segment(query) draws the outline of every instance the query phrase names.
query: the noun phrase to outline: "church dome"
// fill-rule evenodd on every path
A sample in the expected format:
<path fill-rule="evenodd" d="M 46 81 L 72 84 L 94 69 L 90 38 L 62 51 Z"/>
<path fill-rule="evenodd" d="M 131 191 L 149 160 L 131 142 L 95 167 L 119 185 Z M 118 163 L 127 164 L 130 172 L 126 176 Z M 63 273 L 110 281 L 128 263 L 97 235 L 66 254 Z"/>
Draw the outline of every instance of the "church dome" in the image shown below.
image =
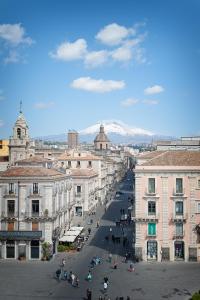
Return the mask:
<path fill-rule="evenodd" d="M 107 136 L 104 131 L 104 127 L 102 124 L 100 127 L 100 131 L 97 135 L 94 141 L 95 142 L 104 142 L 108 143 L 110 142 Z"/>

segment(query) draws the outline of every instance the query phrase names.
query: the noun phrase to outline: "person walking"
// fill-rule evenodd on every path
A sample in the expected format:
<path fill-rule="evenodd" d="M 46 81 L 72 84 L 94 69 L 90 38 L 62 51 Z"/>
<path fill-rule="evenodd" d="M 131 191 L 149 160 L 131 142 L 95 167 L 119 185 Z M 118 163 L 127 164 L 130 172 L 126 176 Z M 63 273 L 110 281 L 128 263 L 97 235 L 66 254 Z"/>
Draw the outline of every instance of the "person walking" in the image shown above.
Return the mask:
<path fill-rule="evenodd" d="M 87 300 L 92 300 L 92 291 L 88 288 L 86 292 L 87 298 Z"/>
<path fill-rule="evenodd" d="M 112 253 L 109 253 L 108 259 L 110 264 L 112 261 Z"/>
<path fill-rule="evenodd" d="M 107 291 L 108 285 L 108 283 L 104 281 L 103 285 L 104 293 L 108 292 Z"/>
<path fill-rule="evenodd" d="M 134 266 L 132 262 L 131 262 L 129 267 L 129 271 L 132 272 L 134 271 Z"/>

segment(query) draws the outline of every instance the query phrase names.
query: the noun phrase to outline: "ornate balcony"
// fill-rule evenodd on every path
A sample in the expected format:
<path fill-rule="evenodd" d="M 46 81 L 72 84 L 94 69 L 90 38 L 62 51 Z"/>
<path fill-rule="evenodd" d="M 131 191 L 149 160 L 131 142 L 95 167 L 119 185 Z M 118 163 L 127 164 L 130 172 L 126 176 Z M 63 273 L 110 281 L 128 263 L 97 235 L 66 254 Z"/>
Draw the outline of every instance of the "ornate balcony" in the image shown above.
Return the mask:
<path fill-rule="evenodd" d="M 172 236 L 172 239 L 177 239 L 175 240 L 179 239 L 183 239 L 185 235 L 185 232 L 183 231 L 181 232 L 177 232 L 175 231 Z"/>
<path fill-rule="evenodd" d="M 176 214 L 178 213 L 172 213 L 170 218 L 172 222 L 186 222 L 186 221 L 188 218 L 188 214 L 186 213 L 178 214 L 180 213 Z"/>

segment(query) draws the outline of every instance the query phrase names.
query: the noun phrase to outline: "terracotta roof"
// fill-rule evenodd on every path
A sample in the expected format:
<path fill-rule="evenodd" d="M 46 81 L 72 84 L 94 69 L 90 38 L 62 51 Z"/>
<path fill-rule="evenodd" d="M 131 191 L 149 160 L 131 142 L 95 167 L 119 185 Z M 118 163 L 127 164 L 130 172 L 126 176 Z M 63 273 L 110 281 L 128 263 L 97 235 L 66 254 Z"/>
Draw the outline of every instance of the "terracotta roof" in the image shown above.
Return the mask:
<path fill-rule="evenodd" d="M 200 166 L 200 151 L 166 151 L 168 152 L 164 152 L 158 156 L 142 164 L 141 166 Z"/>
<path fill-rule="evenodd" d="M 41 167 L 12 167 L 1 173 L 1 177 L 60 177 L 64 176 L 64 174 L 57 171 L 58 170 L 53 169 L 49 169 Z"/>
<path fill-rule="evenodd" d="M 48 162 L 52 162 L 52 160 L 45 158 L 41 156 L 32 156 L 32 157 L 25 159 L 17 161 L 15 162 L 18 163 L 27 163 L 25 164 L 30 163 L 39 163 Z"/>
<path fill-rule="evenodd" d="M 96 160 L 101 160 L 103 159 L 97 156 L 92 155 L 80 156 L 72 156 L 68 154 L 64 153 L 62 154 L 58 157 L 59 162 L 61 160 L 76 161 L 81 161 L 85 160 L 89 161 Z"/>
<path fill-rule="evenodd" d="M 74 177 L 91 177 L 98 176 L 98 173 L 94 172 L 93 170 L 87 169 L 71 169 L 71 176 Z"/>
<path fill-rule="evenodd" d="M 167 151 L 153 151 L 149 152 L 145 153 L 146 152 L 139 154 L 141 155 L 137 155 L 137 158 L 140 159 L 150 159 L 155 158 L 155 157 L 160 155 L 161 154 L 165 153 Z"/>

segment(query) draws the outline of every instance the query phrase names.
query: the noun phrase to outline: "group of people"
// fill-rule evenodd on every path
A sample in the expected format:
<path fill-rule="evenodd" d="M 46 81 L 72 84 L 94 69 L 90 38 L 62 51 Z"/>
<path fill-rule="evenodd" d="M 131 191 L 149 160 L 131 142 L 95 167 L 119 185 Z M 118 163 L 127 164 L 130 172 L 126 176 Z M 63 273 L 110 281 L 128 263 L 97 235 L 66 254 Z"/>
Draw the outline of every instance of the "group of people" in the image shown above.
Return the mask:
<path fill-rule="evenodd" d="M 65 258 L 63 258 L 60 266 L 60 270 L 59 268 L 56 272 L 56 278 L 59 280 L 67 280 L 72 286 L 77 287 L 79 286 L 79 280 L 78 276 L 76 276 L 71 270 L 69 273 L 64 269 L 65 267 L 66 262 Z"/>

